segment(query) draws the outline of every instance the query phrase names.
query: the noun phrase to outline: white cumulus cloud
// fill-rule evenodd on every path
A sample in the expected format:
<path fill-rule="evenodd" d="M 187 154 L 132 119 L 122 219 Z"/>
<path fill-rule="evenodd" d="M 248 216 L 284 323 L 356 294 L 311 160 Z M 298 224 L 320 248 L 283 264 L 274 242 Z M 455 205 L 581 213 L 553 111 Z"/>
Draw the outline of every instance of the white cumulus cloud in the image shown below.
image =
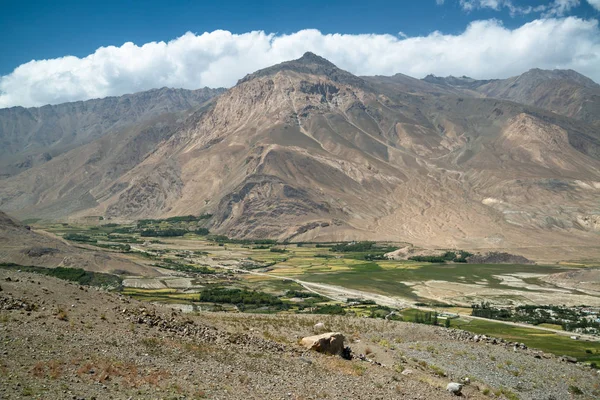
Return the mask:
<path fill-rule="evenodd" d="M 587 0 L 588 3 L 594 8 L 599 11 L 600 11 L 600 0 Z"/>
<path fill-rule="evenodd" d="M 563 16 L 580 4 L 580 0 L 554 0 L 546 4 L 533 7 L 534 6 L 524 6 L 516 4 L 511 0 L 459 0 L 459 3 L 462 9 L 468 12 L 478 9 L 491 9 L 497 11 L 506 8 L 510 13 L 512 15 L 536 13 L 542 13 L 542 16 L 546 17 L 557 16 Z M 588 0 L 591 1 L 600 1 L 600 0 Z"/>
<path fill-rule="evenodd" d="M 436 32 L 420 37 L 374 34 L 324 34 L 316 30 L 304 30 L 286 35 L 268 34 L 260 31 L 241 34 L 234 34 L 227 31 L 216 31 L 200 34 L 188 33 L 169 42 L 152 42 L 139 46 L 129 42 L 119 47 L 102 47 L 86 57 L 81 58 L 70 56 L 55 59 L 31 61 L 18 67 L 10 74 L 0 77 L 0 107 L 20 106 L 35 106 L 116 95 L 166 86 L 192 89 L 202 87 L 230 87 L 246 74 L 282 61 L 298 58 L 306 51 L 311 51 L 328 59 L 342 68 L 359 75 L 391 75 L 399 72 L 416 77 L 422 77 L 430 73 L 438 75 L 467 75 L 477 78 L 503 78 L 516 75 L 535 67 L 550 69 L 575 69 L 600 83 L 600 32 L 598 21 L 570 17 L 539 19 L 510 30 L 496 20 L 473 21 L 462 33 L 453 35 Z"/>

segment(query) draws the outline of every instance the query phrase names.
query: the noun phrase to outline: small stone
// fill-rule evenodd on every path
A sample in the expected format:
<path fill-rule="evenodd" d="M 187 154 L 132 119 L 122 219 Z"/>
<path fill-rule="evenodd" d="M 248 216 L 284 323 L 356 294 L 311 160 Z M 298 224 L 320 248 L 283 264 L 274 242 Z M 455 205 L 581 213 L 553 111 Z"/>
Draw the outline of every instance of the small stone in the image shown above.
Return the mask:
<path fill-rule="evenodd" d="M 319 322 L 315 324 L 313 328 L 314 328 L 314 330 L 318 332 L 326 330 L 325 324 L 323 322 Z"/>

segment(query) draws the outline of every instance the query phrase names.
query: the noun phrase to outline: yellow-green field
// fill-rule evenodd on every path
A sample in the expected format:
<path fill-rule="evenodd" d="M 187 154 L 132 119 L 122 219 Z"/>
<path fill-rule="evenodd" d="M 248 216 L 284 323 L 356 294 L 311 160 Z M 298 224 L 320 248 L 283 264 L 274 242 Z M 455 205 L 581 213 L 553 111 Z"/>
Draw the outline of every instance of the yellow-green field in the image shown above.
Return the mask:
<path fill-rule="evenodd" d="M 168 268 L 178 268 L 182 262 L 203 265 L 203 259 L 210 259 L 208 266 L 253 264 L 252 269 L 258 269 L 278 277 L 292 277 L 303 281 L 333 285 L 416 301 L 427 301 L 427 297 L 415 293 L 413 285 L 432 281 L 454 283 L 467 285 L 500 290 L 497 296 L 515 302 L 526 300 L 524 294 L 542 290 L 548 293 L 557 288 L 534 277 L 523 278 L 521 287 L 513 288 L 502 281 L 501 276 L 516 276 L 520 274 L 536 274 L 541 276 L 572 269 L 571 265 L 550 266 L 530 265 L 481 265 L 461 263 L 437 264 L 422 262 L 366 259 L 370 251 L 344 253 L 331 251 L 332 245 L 298 244 L 256 244 L 231 241 L 219 242 L 210 237 L 189 233 L 179 237 L 165 237 L 153 238 L 141 237 L 140 230 L 133 225 L 126 226 L 116 225 L 75 226 L 66 224 L 52 224 L 42 227 L 58 235 L 77 234 L 89 237 L 91 242 L 84 242 L 86 246 L 108 246 L 120 243 L 130 243 L 133 250 L 123 256 L 136 258 L 141 262 Z M 155 228 L 182 228 L 181 223 L 167 224 L 162 221 L 155 224 Z M 246 276 L 244 280 L 250 284 L 262 282 L 264 278 L 250 278 Z M 377 252 L 376 246 L 372 251 Z M 584 262 L 587 267 L 591 264 Z"/>

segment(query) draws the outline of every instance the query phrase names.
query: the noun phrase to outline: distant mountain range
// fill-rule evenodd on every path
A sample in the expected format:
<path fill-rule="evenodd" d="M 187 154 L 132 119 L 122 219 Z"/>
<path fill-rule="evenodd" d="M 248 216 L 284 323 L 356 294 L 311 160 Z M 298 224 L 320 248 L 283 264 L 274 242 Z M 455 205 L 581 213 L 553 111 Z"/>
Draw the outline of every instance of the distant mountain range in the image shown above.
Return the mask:
<path fill-rule="evenodd" d="M 213 97 L 225 91 L 225 89 L 208 89 L 190 90 L 162 88 L 129 95 L 32 108 L 15 107 L 0 109 L 0 178 L 14 175 L 36 165 L 40 165 L 65 152 L 99 138 L 110 132 L 122 130 L 164 113 L 183 111 L 196 107 Z"/>
<path fill-rule="evenodd" d="M 5 178 L 0 181 L 0 209 L 21 218 L 32 217 L 59 219 L 99 215 L 116 220 L 211 213 L 211 231 L 238 237 L 268 237 L 295 241 L 363 239 L 405 241 L 425 246 L 479 248 L 539 246 L 558 243 L 565 246 L 598 245 L 600 228 L 600 86 L 577 72 L 532 70 L 512 79 L 482 81 L 466 78 L 428 76 L 421 80 L 402 75 L 357 77 L 316 55 L 307 52 L 302 58 L 279 64 L 245 76 L 232 89 L 191 91 L 163 89 L 128 96 L 30 109 L 16 108 L 0 110 L 0 167 Z"/>
<path fill-rule="evenodd" d="M 523 104 L 536 106 L 556 113 L 581 120 L 598 126 L 600 122 L 600 85 L 573 70 L 550 70 L 533 69 L 521 75 L 503 80 L 476 80 L 466 77 L 457 78 L 453 77 L 440 78 L 430 75 L 422 80 L 443 86 L 474 91 L 488 97 L 508 100 Z"/>

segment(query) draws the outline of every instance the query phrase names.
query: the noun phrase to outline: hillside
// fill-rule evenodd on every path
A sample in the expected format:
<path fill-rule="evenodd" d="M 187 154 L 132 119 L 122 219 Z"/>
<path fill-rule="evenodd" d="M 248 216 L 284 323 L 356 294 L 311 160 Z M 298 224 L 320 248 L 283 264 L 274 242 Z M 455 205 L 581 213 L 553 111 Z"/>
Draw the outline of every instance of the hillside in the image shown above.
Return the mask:
<path fill-rule="evenodd" d="M 463 397 L 471 399 L 487 399 L 491 396 L 509 399 L 567 398 L 577 391 L 582 399 L 598 396 L 597 373 L 592 369 L 563 361 L 558 357 L 491 339 L 485 340 L 463 331 L 425 325 L 376 319 L 309 315 L 253 315 L 214 313 L 185 314 L 166 307 L 142 303 L 117 294 L 24 272 L 0 269 L 0 308 L 2 340 L 0 344 L 0 396 L 6 399 L 37 398 L 130 398 L 326 399 L 451 399 L 456 397 L 445 390 L 447 383 L 470 377 L 470 383 L 463 387 Z M 300 338 L 314 334 L 317 323 L 344 335 L 355 356 L 351 361 L 306 350 L 297 343 Z"/>
<path fill-rule="evenodd" d="M 99 138 L 110 132 L 120 131 L 135 124 L 140 123 L 164 113 L 183 111 L 200 105 L 211 98 L 223 92 L 225 89 L 205 89 L 191 90 L 162 88 L 128 95 L 32 108 L 16 107 L 0 109 L 0 179 L 17 174 L 34 166 L 40 165 L 69 150 Z"/>
<path fill-rule="evenodd" d="M 496 248 L 542 248 L 554 243 L 567 248 L 598 246 L 597 196 L 600 189 L 600 128 L 581 119 L 571 118 L 523 104 L 483 97 L 477 88 L 466 91 L 405 77 L 361 78 L 341 70 L 324 58 L 308 53 L 300 59 L 284 63 L 247 75 L 234 87 L 196 111 L 147 122 L 109 139 L 100 139 L 3 182 L 0 192 L 0 208 L 20 217 L 77 218 L 98 214 L 115 220 L 207 213 L 213 214 L 211 231 L 237 237 L 268 237 L 291 240 L 345 240 L 364 239 L 404 241 L 427 247 Z"/>
<path fill-rule="evenodd" d="M 80 268 L 88 271 L 126 275 L 133 275 L 156 276 L 160 274 L 156 268 L 144 265 L 124 258 L 115 253 L 111 254 L 104 251 L 97 251 L 75 246 L 59 238 L 44 232 L 37 232 L 8 216 L 4 213 L 0 212 L 0 258 L 0 264 L 13 264 L 53 268 L 57 267 Z"/>

